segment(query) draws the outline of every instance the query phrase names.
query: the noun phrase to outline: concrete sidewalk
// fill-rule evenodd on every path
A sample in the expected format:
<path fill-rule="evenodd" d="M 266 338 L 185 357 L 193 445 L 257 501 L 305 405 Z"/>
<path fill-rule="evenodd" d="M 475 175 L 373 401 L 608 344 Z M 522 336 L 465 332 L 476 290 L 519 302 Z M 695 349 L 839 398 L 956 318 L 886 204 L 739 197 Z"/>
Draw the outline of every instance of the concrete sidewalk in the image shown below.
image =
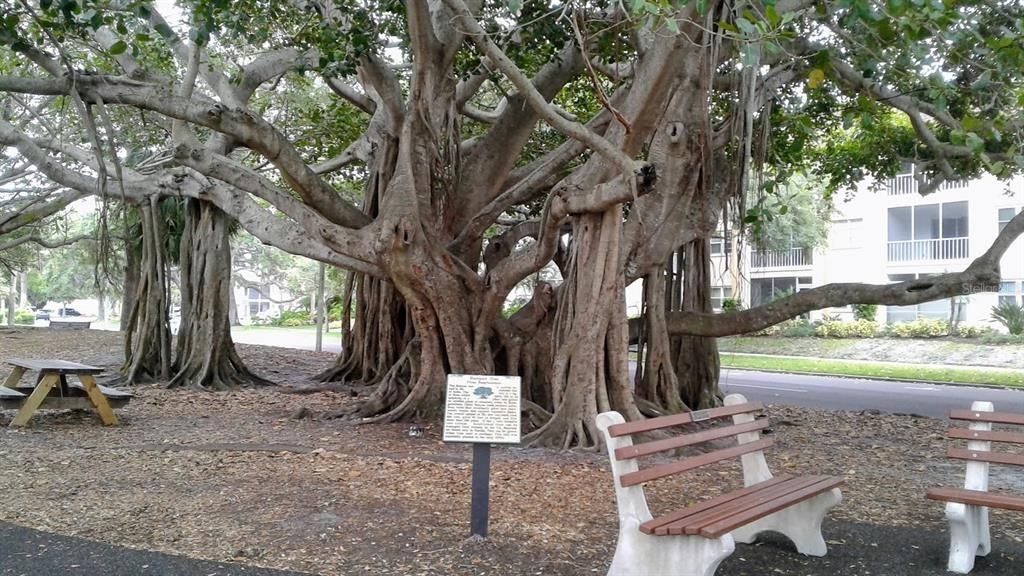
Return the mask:
<path fill-rule="evenodd" d="M 212 562 L 142 550 L 137 550 L 100 543 L 79 538 L 54 535 L 0 521 L 0 575 L 5 576 L 190 576 L 309 576 L 299 572 L 279 571 L 242 565 Z"/>

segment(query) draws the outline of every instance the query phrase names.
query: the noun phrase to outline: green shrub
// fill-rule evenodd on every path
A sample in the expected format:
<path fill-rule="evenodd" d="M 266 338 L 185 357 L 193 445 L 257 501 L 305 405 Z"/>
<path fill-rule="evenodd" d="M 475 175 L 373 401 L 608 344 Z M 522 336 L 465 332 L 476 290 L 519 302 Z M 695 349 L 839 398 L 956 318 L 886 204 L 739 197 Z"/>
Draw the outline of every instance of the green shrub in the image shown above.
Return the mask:
<path fill-rule="evenodd" d="M 743 310 L 743 305 L 741 300 L 728 298 L 722 301 L 721 309 L 723 313 L 734 312 L 738 311 Z"/>
<path fill-rule="evenodd" d="M 815 335 L 815 327 L 806 320 L 798 318 L 789 320 L 779 325 L 778 335 L 785 337 L 811 337 Z"/>
<path fill-rule="evenodd" d="M 931 338 L 947 336 L 949 333 L 949 326 L 946 321 L 940 320 L 919 319 L 909 322 L 892 324 L 887 327 L 886 334 L 889 336 L 899 338 Z"/>
<path fill-rule="evenodd" d="M 35 323 L 35 315 L 32 311 L 26 310 L 17 310 L 15 314 L 15 324 L 31 325 Z"/>
<path fill-rule="evenodd" d="M 294 327 L 308 325 L 312 323 L 309 312 L 304 310 L 284 310 L 278 317 L 273 319 L 270 324 L 274 326 L 285 327 Z"/>
<path fill-rule="evenodd" d="M 871 320 L 859 319 L 850 322 L 836 321 L 831 321 L 823 322 L 816 327 L 814 332 L 817 336 L 825 338 L 872 338 L 878 335 L 879 329 L 878 324 Z"/>
<path fill-rule="evenodd" d="M 979 338 L 995 332 L 991 327 L 987 326 L 969 325 L 961 324 L 956 327 L 953 335 L 960 338 Z"/>
<path fill-rule="evenodd" d="M 987 345 L 1024 345 L 1024 335 L 1018 335 L 1006 334 L 992 331 L 981 335 L 978 340 L 980 344 Z"/>
<path fill-rule="evenodd" d="M 1024 334 L 1024 306 L 1009 302 L 1003 302 L 991 309 L 991 318 L 997 321 L 1006 328 L 1011 335 L 1019 335 Z"/>
<path fill-rule="evenodd" d="M 762 336 L 803 337 L 809 337 L 814 336 L 814 327 L 807 320 L 800 318 L 794 318 L 774 325 L 753 333 L 751 335 Z"/>
<path fill-rule="evenodd" d="M 873 304 L 853 304 L 852 307 L 855 320 L 858 320 L 876 321 L 877 305 Z"/>

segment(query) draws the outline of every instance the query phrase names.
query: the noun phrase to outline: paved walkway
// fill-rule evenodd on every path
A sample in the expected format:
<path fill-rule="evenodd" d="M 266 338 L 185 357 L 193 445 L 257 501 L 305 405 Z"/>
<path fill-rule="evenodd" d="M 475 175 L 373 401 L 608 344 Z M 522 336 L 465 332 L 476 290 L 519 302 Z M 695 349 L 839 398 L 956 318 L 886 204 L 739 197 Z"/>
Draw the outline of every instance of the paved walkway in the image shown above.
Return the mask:
<path fill-rule="evenodd" d="M 78 538 L 55 535 L 11 524 L 0 522 L 0 575 L 5 576 L 267 576 L 304 576 L 299 573 L 212 562 L 154 552 L 114 546 Z"/>

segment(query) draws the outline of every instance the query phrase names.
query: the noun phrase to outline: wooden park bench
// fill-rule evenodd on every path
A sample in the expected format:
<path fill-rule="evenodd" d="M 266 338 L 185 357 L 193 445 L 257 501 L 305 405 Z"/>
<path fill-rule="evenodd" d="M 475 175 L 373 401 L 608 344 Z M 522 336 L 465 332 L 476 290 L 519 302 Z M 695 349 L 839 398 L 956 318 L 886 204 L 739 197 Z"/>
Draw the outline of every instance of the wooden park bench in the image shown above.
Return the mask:
<path fill-rule="evenodd" d="M 761 532 L 777 531 L 792 540 L 800 553 L 816 556 L 824 556 L 828 550 L 821 534 L 821 523 L 828 510 L 841 501 L 840 486 L 844 479 L 827 476 L 772 476 L 762 451 L 773 444 L 773 438 L 760 438 L 760 431 L 768 427 L 768 419 L 755 419 L 755 413 L 764 409 L 762 403 L 748 403 L 741 394 L 727 396 L 723 407 L 627 423 L 619 412 L 606 412 L 597 416 L 597 426 L 603 431 L 609 454 L 615 487 L 619 518 L 618 543 L 608 576 L 711 576 L 722 561 L 734 551 L 734 542 L 752 543 Z M 648 508 L 643 483 L 738 457 L 742 460 L 744 487 L 654 518 Z M 735 436 L 737 444 L 639 469 L 638 458 L 662 452 L 701 445 L 714 441 L 730 440 Z M 732 424 L 706 428 L 684 434 L 634 445 L 632 435 L 701 422 L 712 422 L 732 416 Z"/>
<path fill-rule="evenodd" d="M 17 409 L 18 413 L 10 424 L 11 428 L 26 425 L 37 409 L 95 409 L 105 425 L 117 425 L 118 421 L 113 409 L 125 406 L 132 399 L 132 394 L 124 391 L 99 385 L 95 382 L 94 375 L 104 372 L 102 368 L 58 360 L 36 360 L 10 359 L 5 362 L 13 367 L 13 371 L 0 386 L 0 407 L 7 409 Z M 36 370 L 40 372 L 35 384 L 21 382 L 22 375 L 31 370 Z M 68 382 L 68 375 L 77 377 L 78 382 Z"/>
<path fill-rule="evenodd" d="M 969 428 L 952 428 L 946 433 L 949 438 L 967 440 L 967 449 L 949 448 L 946 457 L 966 461 L 966 467 L 964 488 L 936 488 L 927 491 L 926 498 L 946 502 L 946 514 L 950 527 L 950 549 L 948 563 L 948 571 L 966 574 L 972 570 L 977 556 L 986 556 L 991 550 L 988 507 L 1024 512 L 1024 496 L 1020 495 L 989 491 L 989 466 L 993 464 L 1024 466 L 1024 455 L 991 450 L 991 443 L 1024 444 L 1024 433 L 1009 431 L 992 431 L 992 424 L 1019 425 L 1024 426 L 1024 414 L 994 412 L 992 402 L 974 402 L 969 410 L 953 410 L 950 415 L 951 420 L 970 421 Z"/>
<path fill-rule="evenodd" d="M 89 329 L 91 325 L 91 321 L 87 320 L 49 320 L 49 327 L 52 329 L 67 330 L 82 330 Z"/>

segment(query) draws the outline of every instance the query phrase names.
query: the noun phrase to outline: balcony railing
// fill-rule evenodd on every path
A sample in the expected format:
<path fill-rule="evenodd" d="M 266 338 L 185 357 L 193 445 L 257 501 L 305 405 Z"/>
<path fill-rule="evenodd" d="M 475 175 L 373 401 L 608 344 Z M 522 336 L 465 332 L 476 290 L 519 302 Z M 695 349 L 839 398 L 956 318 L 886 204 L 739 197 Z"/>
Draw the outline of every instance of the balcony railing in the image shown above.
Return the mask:
<path fill-rule="evenodd" d="M 893 196 L 911 195 L 918 193 L 918 186 L 913 173 L 909 174 L 900 174 L 888 181 L 888 195 Z M 963 189 L 967 187 L 969 182 L 966 180 L 947 180 L 940 184 L 939 190 L 952 190 Z"/>
<path fill-rule="evenodd" d="M 808 267 L 812 265 L 812 253 L 801 248 L 795 248 L 787 250 L 761 251 L 755 251 L 751 252 L 751 267 L 755 269 L 778 268 Z"/>
<path fill-rule="evenodd" d="M 969 257 L 969 243 L 967 237 L 902 241 L 888 241 L 888 262 L 904 262 L 965 259 Z"/>

